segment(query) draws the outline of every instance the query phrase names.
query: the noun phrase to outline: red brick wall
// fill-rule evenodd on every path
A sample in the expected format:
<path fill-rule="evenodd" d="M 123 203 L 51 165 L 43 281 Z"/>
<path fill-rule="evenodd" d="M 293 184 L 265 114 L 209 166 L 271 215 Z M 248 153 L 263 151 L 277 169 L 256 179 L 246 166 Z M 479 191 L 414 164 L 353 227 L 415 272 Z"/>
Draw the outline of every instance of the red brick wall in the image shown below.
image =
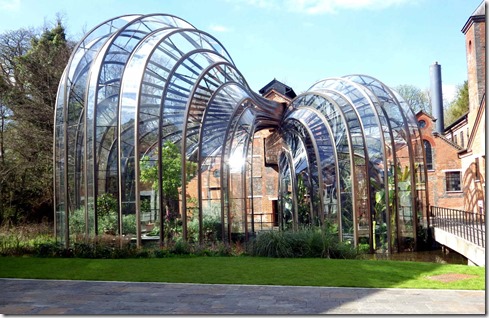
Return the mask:
<path fill-rule="evenodd" d="M 258 230 L 262 228 L 270 228 L 273 224 L 274 220 L 273 215 L 273 205 L 278 195 L 278 172 L 276 167 L 272 166 L 265 166 L 264 158 L 265 158 L 264 148 L 265 138 L 269 136 L 270 132 L 267 130 L 262 130 L 255 134 L 253 142 L 253 178 L 253 187 L 255 222 L 255 230 Z"/>
<path fill-rule="evenodd" d="M 485 54 L 485 38 L 486 34 L 485 27 L 485 22 L 475 22 L 467 31 L 465 35 L 466 39 L 466 47 L 467 65 L 469 90 L 470 110 L 474 114 L 481 103 L 482 96 L 485 92 L 485 71 L 486 67 Z"/>
<path fill-rule="evenodd" d="M 461 156 L 461 161 L 463 173 L 464 210 L 478 212 L 485 206 L 485 137 L 486 133 L 485 110 L 485 103 L 481 106 L 482 97 L 485 92 L 486 60 L 485 57 L 486 51 L 485 47 L 486 43 L 485 39 L 486 33 L 484 20 L 478 20 L 473 22 L 465 33 L 466 39 L 467 68 L 469 96 L 469 106 L 468 123 L 473 140 L 469 150 Z M 476 159 L 479 163 L 479 168 L 476 174 Z M 481 116 L 480 122 L 478 116 Z"/>
<path fill-rule="evenodd" d="M 461 170 L 461 163 L 458 157 L 458 149 L 440 137 L 433 135 L 434 123 L 431 117 L 421 112 L 417 117 L 418 121 L 423 119 L 427 123 L 425 127 L 421 129 L 422 137 L 430 143 L 432 148 L 433 162 L 433 170 L 428 170 L 427 174 L 428 176 L 428 197 L 430 206 L 438 206 L 457 209 L 463 209 L 463 200 L 464 202 L 463 192 L 446 192 L 445 177 L 445 170 Z"/>

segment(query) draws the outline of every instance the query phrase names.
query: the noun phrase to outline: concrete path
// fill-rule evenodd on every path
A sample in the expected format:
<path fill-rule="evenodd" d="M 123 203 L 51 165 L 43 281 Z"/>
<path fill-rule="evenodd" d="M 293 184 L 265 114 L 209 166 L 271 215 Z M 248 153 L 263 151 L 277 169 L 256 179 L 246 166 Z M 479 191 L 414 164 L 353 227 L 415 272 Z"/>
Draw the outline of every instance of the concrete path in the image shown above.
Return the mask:
<path fill-rule="evenodd" d="M 53 315 L 57 314 L 76 315 L 88 314 L 133 315 L 149 314 L 156 315 L 185 314 L 242 314 L 246 315 L 291 314 L 301 315 L 310 314 L 486 314 L 485 291 L 442 290 L 345 288 L 272 286 L 224 285 L 112 282 L 10 279 L 0 279 L 0 314 L 25 315 L 42 314 Z"/>

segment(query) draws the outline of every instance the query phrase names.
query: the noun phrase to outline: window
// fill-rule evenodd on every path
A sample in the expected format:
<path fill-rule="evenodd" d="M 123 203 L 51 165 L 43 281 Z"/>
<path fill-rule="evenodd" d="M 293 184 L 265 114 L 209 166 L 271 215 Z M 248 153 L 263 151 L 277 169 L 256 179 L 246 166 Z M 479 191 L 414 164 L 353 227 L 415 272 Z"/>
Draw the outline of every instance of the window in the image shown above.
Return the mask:
<path fill-rule="evenodd" d="M 446 190 L 447 192 L 456 191 L 461 191 L 461 172 L 459 171 L 450 171 L 445 173 L 446 183 Z"/>
<path fill-rule="evenodd" d="M 461 147 L 464 148 L 464 137 L 463 132 L 460 132 L 460 139 Z"/>
<path fill-rule="evenodd" d="M 459 144 L 457 142 L 457 137 L 454 133 L 453 137 L 453 141 L 455 144 Z"/>
<path fill-rule="evenodd" d="M 427 170 L 433 170 L 433 157 L 431 144 L 427 140 L 423 140 L 424 145 L 425 149 L 426 159 L 426 166 Z"/>
<path fill-rule="evenodd" d="M 420 128 L 425 128 L 426 126 L 426 121 L 424 120 L 419 120 L 418 124 Z"/>

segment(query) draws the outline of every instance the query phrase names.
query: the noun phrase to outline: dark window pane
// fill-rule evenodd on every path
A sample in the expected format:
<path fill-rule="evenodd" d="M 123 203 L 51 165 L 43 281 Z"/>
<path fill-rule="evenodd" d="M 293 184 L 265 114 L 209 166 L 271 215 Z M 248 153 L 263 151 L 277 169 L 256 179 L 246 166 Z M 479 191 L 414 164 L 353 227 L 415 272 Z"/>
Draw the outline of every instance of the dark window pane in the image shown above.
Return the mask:
<path fill-rule="evenodd" d="M 461 174 L 460 171 L 454 171 L 452 172 L 446 172 L 446 191 L 461 191 L 460 174 Z"/>
<path fill-rule="evenodd" d="M 427 169 L 429 170 L 433 170 L 433 163 L 432 148 L 430 143 L 426 140 L 422 141 L 424 142 L 426 157 Z"/>

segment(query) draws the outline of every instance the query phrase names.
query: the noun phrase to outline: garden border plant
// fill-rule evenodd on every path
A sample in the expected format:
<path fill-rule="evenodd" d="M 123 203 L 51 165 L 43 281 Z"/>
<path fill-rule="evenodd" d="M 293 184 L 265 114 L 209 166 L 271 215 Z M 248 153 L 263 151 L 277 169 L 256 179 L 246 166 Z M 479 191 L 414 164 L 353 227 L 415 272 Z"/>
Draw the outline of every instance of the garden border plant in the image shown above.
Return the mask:
<path fill-rule="evenodd" d="M 142 257 L 160 257 L 176 255 L 216 256 L 247 255 L 285 258 L 286 257 L 300 258 L 307 257 L 332 258 L 346 258 L 353 259 L 359 257 L 362 253 L 347 242 L 340 242 L 331 228 L 304 227 L 296 231 L 265 231 L 260 233 L 248 243 L 233 242 L 229 244 L 214 240 L 209 240 L 201 244 L 197 242 L 186 242 L 180 239 L 167 243 L 163 248 L 155 244 L 137 248 L 131 236 L 104 234 L 94 237 L 79 235 L 73 238 L 73 244 L 68 248 L 54 240 L 54 236 L 46 231 L 50 226 L 45 224 L 43 233 L 31 230 L 28 236 L 26 231 L 18 231 L 14 229 L 3 228 L 0 234 L 0 256 L 74 257 L 87 258 L 119 258 Z M 209 228 L 213 228 L 214 224 L 210 219 Z"/>

